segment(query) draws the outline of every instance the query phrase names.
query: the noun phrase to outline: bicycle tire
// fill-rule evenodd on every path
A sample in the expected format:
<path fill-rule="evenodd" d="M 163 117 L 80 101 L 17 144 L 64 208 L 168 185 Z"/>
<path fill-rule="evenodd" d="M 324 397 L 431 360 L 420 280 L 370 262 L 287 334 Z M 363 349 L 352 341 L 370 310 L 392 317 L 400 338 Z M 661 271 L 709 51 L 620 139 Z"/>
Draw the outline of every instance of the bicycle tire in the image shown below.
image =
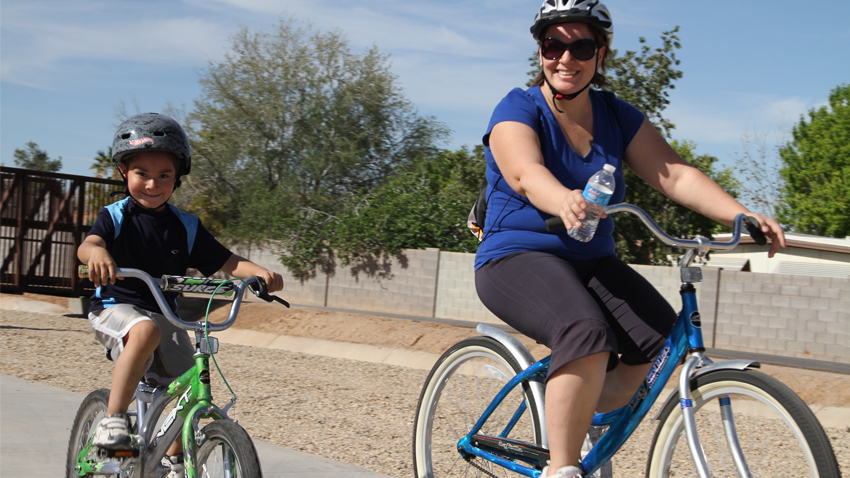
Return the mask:
<path fill-rule="evenodd" d="M 457 450 L 458 439 L 466 435 L 498 392 L 509 379 L 523 370 L 511 353 L 500 342 L 488 337 L 473 337 L 462 341 L 449 348 L 438 360 L 428 375 L 418 402 L 413 434 L 414 473 L 417 478 L 459 476 L 513 476 L 508 470 L 481 459 L 475 459 L 473 463 L 463 458 Z M 535 401 L 527 381 L 523 383 L 509 394 L 482 429 L 481 433 L 497 437 L 523 399 L 526 403 L 527 409 L 509 437 L 540 446 L 542 429 Z"/>
<path fill-rule="evenodd" d="M 76 413 L 71 430 L 66 463 L 66 478 L 79 478 L 80 476 L 91 477 L 96 476 L 90 474 L 78 475 L 76 469 L 77 461 L 82 450 L 87 445 L 95 427 L 106 414 L 108 405 L 109 389 L 99 389 L 90 393 L 84 399 Z"/>
<path fill-rule="evenodd" d="M 220 477 L 237 478 L 261 478 L 262 474 L 258 455 L 255 447 L 248 433 L 239 425 L 232 421 L 224 419 L 214 421 L 208 424 L 201 430 L 202 438 L 198 448 L 196 463 L 197 476 L 205 478 L 216 478 Z"/>
<path fill-rule="evenodd" d="M 753 477 L 780 476 L 840 478 L 839 468 L 828 438 L 817 419 L 805 403 L 788 387 L 772 377 L 753 370 L 721 370 L 696 377 L 691 383 L 698 434 L 712 477 L 739 477 L 730 453 L 719 410 L 718 399 L 729 396 L 737 435 L 747 465 Z M 698 476 L 687 442 L 679 399 L 669 401 L 659 415 L 659 422 L 650 449 L 646 476 L 654 478 L 670 476 L 674 470 L 676 477 Z"/>

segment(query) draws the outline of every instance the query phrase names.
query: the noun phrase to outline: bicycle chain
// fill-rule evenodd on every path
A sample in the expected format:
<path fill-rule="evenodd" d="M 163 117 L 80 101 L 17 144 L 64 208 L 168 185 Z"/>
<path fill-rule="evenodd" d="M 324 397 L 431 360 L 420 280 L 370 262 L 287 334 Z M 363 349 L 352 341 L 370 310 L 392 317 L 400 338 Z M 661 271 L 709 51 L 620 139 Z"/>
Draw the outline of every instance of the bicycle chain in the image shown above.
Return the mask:
<path fill-rule="evenodd" d="M 475 468 L 476 468 L 485 474 L 490 476 L 492 478 L 499 478 L 499 477 L 483 467 L 477 463 L 474 456 L 470 457 L 465 458 L 467 462 Z"/>

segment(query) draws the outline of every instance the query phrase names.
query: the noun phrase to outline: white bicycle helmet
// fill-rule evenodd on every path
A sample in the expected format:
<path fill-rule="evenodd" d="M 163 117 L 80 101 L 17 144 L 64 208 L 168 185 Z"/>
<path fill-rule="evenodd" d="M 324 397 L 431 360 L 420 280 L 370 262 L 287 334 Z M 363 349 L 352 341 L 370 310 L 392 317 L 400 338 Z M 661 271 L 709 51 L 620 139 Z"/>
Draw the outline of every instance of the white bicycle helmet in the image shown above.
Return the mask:
<path fill-rule="evenodd" d="M 535 17 L 534 23 L 530 30 L 536 40 L 542 40 L 542 36 L 549 26 L 562 23 L 577 22 L 585 23 L 596 27 L 604 33 L 607 43 L 606 48 L 611 48 L 613 37 L 613 23 L 610 13 L 605 5 L 596 0 L 545 0 Z"/>

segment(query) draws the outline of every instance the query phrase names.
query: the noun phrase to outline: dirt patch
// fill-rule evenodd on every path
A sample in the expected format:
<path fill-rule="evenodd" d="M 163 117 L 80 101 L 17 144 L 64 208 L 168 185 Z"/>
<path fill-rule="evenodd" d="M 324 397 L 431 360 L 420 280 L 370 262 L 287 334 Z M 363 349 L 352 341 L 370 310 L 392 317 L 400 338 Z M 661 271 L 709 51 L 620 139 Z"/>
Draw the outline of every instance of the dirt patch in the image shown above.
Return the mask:
<path fill-rule="evenodd" d="M 234 328 L 246 329 L 275 334 L 404 349 L 441 354 L 452 345 L 465 338 L 477 335 L 474 327 L 463 327 L 420 320 L 404 319 L 296 306 L 288 309 L 280 305 L 252 302 L 244 302 Z M 785 383 L 809 404 L 844 407 L 850 402 L 850 375 L 770 365 L 763 365 L 761 370 Z M 549 349 L 522 335 L 514 334 L 531 352 L 539 360 L 549 354 Z M 67 307 L 68 298 L 26 293 L 23 297 Z M 213 322 L 224 321 L 230 307 L 221 307 L 212 311 L 210 315 Z"/>
<path fill-rule="evenodd" d="M 28 299 L 51 303 L 59 306 L 67 308 L 69 304 L 69 297 L 64 297 L 48 295 L 29 293 L 23 293 L 21 296 Z"/>
<path fill-rule="evenodd" d="M 244 303 L 234 327 L 276 334 L 405 349 L 441 354 L 452 345 L 465 338 L 478 335 L 473 327 L 463 327 L 421 320 L 392 318 L 363 314 L 302 307 L 286 308 L 276 304 Z M 538 359 L 548 355 L 547 348 L 522 335 L 514 334 Z M 228 308 L 219 308 L 210 314 L 211 320 L 217 322 L 226 319 Z"/>

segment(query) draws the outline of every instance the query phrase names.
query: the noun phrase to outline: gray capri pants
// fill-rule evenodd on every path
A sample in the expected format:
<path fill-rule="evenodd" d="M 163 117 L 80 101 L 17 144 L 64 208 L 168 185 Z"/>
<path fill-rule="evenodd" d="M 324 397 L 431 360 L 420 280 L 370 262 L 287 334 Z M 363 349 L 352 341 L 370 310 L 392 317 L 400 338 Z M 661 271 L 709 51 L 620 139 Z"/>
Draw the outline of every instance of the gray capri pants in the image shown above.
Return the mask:
<path fill-rule="evenodd" d="M 498 317 L 519 332 L 549 347 L 552 351 L 549 376 L 563 366 L 577 359 L 603 352 L 610 352 L 608 371 L 613 370 L 620 360 L 629 366 L 650 363 L 659 353 L 677 318 L 676 312 L 648 281 L 616 256 L 593 260 L 570 260 L 542 252 L 530 251 L 511 254 L 485 264 L 476 273 L 476 288 L 481 301 Z"/>

